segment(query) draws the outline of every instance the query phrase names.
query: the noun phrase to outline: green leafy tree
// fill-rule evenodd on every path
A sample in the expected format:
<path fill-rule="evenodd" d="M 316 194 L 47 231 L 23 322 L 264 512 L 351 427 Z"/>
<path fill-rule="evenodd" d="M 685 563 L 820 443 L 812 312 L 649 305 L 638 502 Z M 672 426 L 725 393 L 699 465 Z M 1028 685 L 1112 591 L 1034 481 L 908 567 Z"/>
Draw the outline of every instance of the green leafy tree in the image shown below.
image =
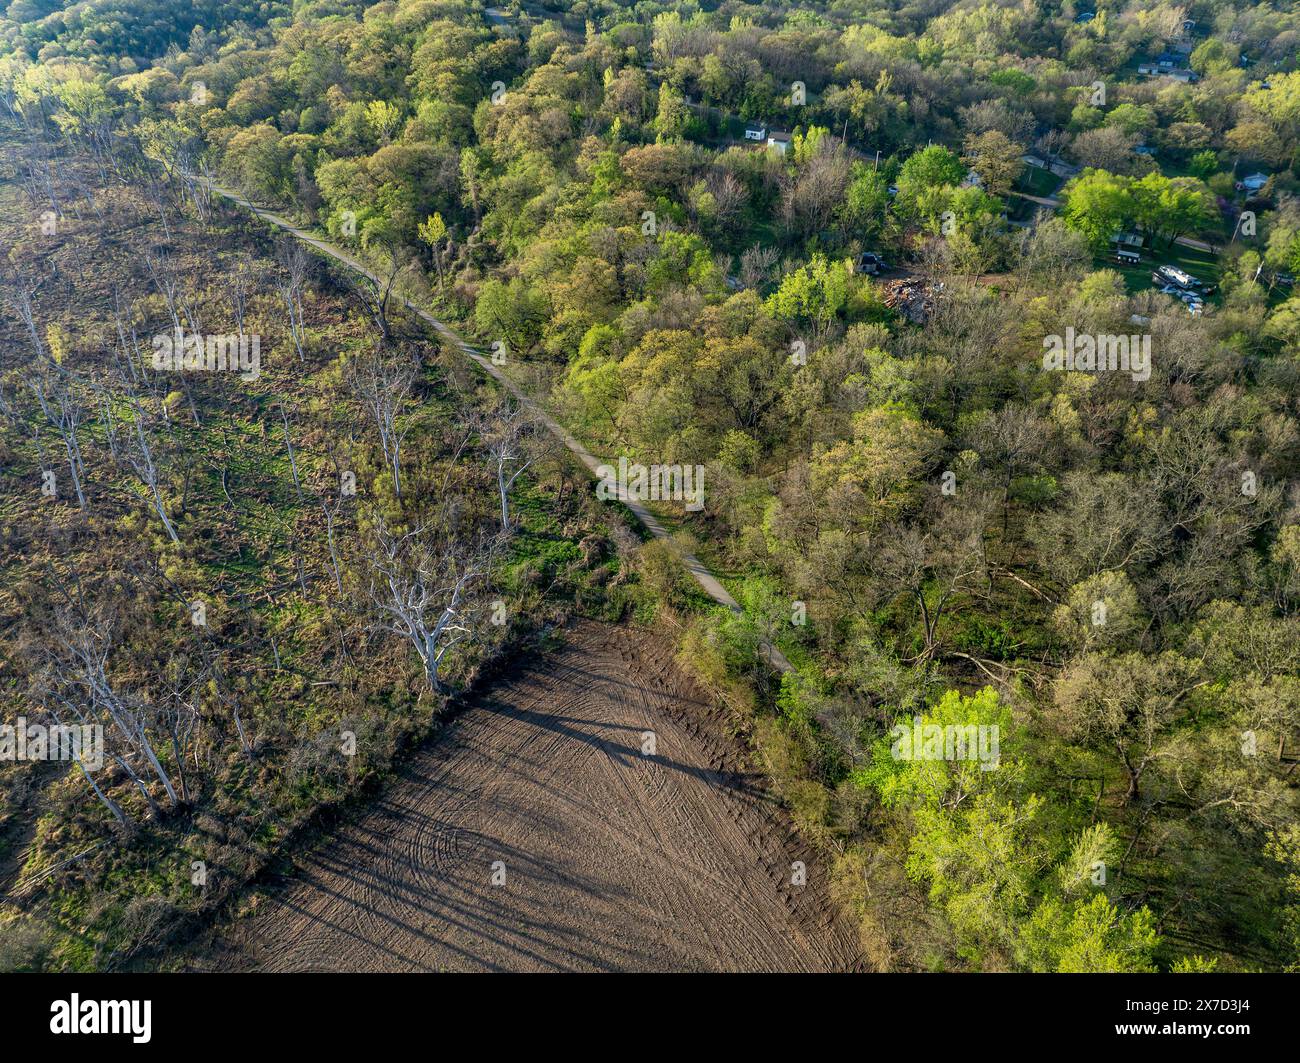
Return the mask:
<path fill-rule="evenodd" d="M 768 298 L 766 305 L 769 313 L 778 318 L 809 329 L 816 336 L 822 336 L 846 310 L 856 286 L 852 263 L 848 261 L 832 261 L 818 254 L 810 264 L 786 274 L 777 290 Z"/>
<path fill-rule="evenodd" d="M 840 209 L 840 218 L 850 233 L 871 241 L 879 236 L 886 225 L 889 202 L 888 182 L 880 172 L 859 162 L 853 168 L 852 177 Z"/>
<path fill-rule="evenodd" d="M 443 263 L 442 258 L 444 241 L 448 238 L 448 229 L 440 212 L 435 212 L 422 223 L 418 227 L 419 236 L 430 248 L 437 272 L 440 287 L 444 284 Z"/>
<path fill-rule="evenodd" d="M 963 162 L 980 177 L 984 190 L 992 195 L 999 196 L 1006 195 L 1026 165 L 1021 161 L 1022 148 L 999 130 L 989 130 L 966 138 Z"/>
<path fill-rule="evenodd" d="M 1062 215 L 1067 227 L 1084 235 L 1094 250 L 1104 250 L 1110 239 L 1134 213 L 1134 204 L 1127 179 L 1103 170 L 1086 169 L 1066 185 L 1061 194 L 1065 202 Z"/>
<path fill-rule="evenodd" d="M 1161 939 L 1155 929 L 1154 915 L 1145 907 L 1129 912 L 1121 911 L 1102 893 L 1087 900 L 1069 901 L 1051 898 L 1039 905 L 1025 924 L 1022 936 L 1023 966 L 1033 972 L 1085 973 L 1141 973 L 1154 971 L 1153 954 Z"/>
<path fill-rule="evenodd" d="M 906 193 L 913 196 L 926 189 L 959 184 L 966 172 L 961 160 L 955 153 L 940 145 L 931 145 L 911 155 L 904 163 L 900 171 L 897 184 L 901 194 Z"/>
<path fill-rule="evenodd" d="M 366 103 L 366 118 L 371 128 L 381 144 L 388 144 L 401 120 L 401 109 L 393 102 L 381 100 L 374 100 Z"/>
<path fill-rule="evenodd" d="M 1213 217 L 1215 208 L 1213 196 L 1200 180 L 1193 178 L 1168 178 L 1158 172 L 1152 172 L 1130 183 L 1128 190 L 1132 206 L 1132 216 L 1141 229 L 1154 237 L 1165 236 L 1171 241 L 1181 234 L 1199 230 L 1209 224 Z"/>
<path fill-rule="evenodd" d="M 661 141 L 674 141 L 682 138 L 690 120 L 691 113 L 683 95 L 669 84 L 663 84 L 659 88 L 657 110 L 653 125 L 657 138 Z"/>

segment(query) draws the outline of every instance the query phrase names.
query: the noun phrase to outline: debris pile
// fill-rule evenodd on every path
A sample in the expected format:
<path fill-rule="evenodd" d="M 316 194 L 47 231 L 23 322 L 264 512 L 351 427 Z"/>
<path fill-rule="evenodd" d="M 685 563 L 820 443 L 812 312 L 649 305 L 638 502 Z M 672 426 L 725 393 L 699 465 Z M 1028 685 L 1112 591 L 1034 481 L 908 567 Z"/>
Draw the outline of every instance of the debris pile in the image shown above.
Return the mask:
<path fill-rule="evenodd" d="M 906 278 L 888 281 L 883 284 L 883 300 L 886 306 L 899 312 L 914 323 L 921 324 L 928 318 L 933 311 L 937 288 L 918 278 Z"/>

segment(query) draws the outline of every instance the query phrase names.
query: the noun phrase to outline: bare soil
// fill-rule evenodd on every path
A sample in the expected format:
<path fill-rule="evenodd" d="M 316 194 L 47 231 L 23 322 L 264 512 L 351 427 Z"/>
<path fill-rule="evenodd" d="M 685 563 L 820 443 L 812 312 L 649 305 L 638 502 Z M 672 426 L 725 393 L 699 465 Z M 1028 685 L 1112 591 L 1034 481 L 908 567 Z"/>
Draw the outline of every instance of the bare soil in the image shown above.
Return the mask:
<path fill-rule="evenodd" d="M 573 625 L 561 650 L 522 661 L 457 715 L 439 738 L 415 754 L 382 797 L 301 859 L 299 873 L 220 935 L 208 962 L 219 969 L 282 971 L 715 971 L 819 971 L 861 968 L 854 932 L 835 914 L 827 892 L 827 863 L 810 849 L 755 776 L 742 770 L 743 748 L 726 733 L 726 716 L 679 670 L 667 641 L 643 632 L 585 621 Z M 791 865 L 800 860 L 807 866 L 807 886 L 791 885 Z M 655 732 L 656 753 L 641 753 L 646 731 Z"/>

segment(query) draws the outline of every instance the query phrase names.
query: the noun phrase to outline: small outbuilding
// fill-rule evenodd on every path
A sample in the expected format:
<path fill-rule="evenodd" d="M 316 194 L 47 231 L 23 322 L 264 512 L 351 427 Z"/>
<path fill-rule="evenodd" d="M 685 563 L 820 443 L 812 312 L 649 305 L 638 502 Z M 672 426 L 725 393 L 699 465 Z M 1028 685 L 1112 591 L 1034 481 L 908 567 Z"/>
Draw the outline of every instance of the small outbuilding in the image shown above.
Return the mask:
<path fill-rule="evenodd" d="M 766 143 L 768 147 L 778 150 L 782 154 L 788 153 L 791 142 L 791 137 L 789 133 L 778 131 L 773 131 L 769 133 Z"/>

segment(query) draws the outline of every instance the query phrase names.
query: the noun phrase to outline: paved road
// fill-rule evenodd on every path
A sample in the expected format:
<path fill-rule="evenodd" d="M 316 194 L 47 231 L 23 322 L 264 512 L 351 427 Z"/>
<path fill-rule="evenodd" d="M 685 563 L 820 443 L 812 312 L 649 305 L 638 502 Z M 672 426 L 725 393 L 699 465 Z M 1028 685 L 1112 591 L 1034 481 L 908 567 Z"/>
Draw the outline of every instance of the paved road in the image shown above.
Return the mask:
<path fill-rule="evenodd" d="M 1048 207 L 1052 209 L 1059 209 L 1062 205 L 1063 201 L 1054 197 L 1043 197 L 1017 191 L 1013 191 L 1009 194 L 1024 199 L 1039 205 Z"/>
<path fill-rule="evenodd" d="M 451 344 L 506 389 L 582 462 L 597 480 L 601 478 L 598 470 L 602 464 L 585 446 L 520 389 L 497 365 L 445 323 L 423 308 L 399 295 L 404 305 L 428 324 L 446 341 Z M 681 549 L 664 526 L 644 504 L 634 498 L 620 497 L 623 503 L 652 535 L 673 549 L 699 586 L 715 601 L 736 613 L 742 612 L 739 605 L 722 584 L 694 554 Z M 213 193 L 244 208 L 263 220 L 285 231 L 321 253 L 338 261 L 382 286 L 384 282 L 368 266 L 346 251 L 306 231 L 278 213 L 256 205 L 239 193 L 208 181 Z M 764 655 L 774 667 L 783 672 L 793 670 L 788 660 L 775 645 L 763 642 Z"/>

